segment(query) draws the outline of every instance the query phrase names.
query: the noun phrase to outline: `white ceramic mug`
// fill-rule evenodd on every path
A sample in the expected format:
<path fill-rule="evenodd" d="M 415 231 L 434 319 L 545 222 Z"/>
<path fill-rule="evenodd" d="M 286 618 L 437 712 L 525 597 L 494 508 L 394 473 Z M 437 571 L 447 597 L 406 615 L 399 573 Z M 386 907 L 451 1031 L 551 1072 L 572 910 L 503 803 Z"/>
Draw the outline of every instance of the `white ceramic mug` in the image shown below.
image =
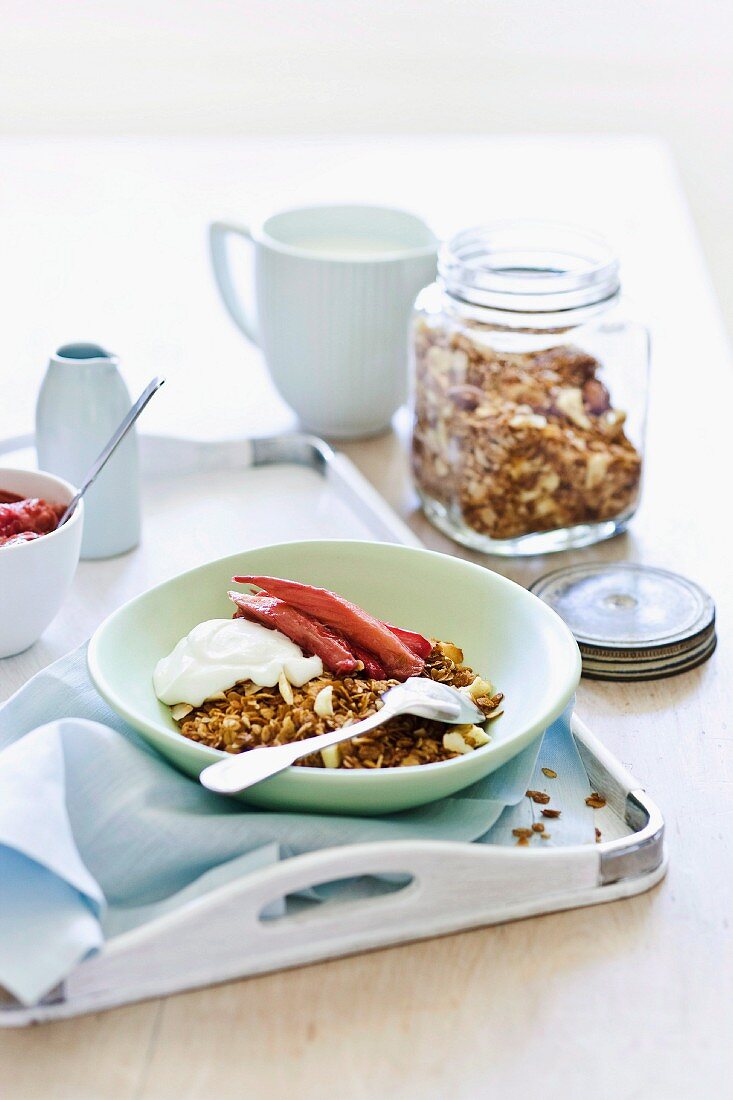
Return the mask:
<path fill-rule="evenodd" d="M 261 348 L 277 388 L 309 430 L 339 438 L 351 438 L 382 432 L 407 394 L 407 331 L 412 304 L 418 292 L 435 278 L 437 240 L 425 223 L 410 213 L 389 208 L 354 205 L 334 205 L 292 209 L 277 213 L 251 228 L 217 221 L 209 227 L 214 274 L 227 309 L 245 336 Z M 243 307 L 236 293 L 227 255 L 227 236 L 238 234 L 253 245 L 255 302 L 253 311 Z"/>

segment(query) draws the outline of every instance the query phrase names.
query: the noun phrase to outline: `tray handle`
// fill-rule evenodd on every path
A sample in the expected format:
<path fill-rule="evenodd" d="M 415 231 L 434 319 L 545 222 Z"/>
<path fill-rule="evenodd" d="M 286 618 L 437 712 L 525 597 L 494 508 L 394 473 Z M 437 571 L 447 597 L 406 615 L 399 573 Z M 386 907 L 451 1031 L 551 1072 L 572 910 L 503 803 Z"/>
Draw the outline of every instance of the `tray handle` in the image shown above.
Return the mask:
<path fill-rule="evenodd" d="M 389 841 L 326 850 L 295 857 L 220 888 L 155 921 L 110 941 L 99 954 L 82 963 L 67 981 L 63 997 L 78 1004 L 119 1003 L 389 945 L 517 918 L 575 903 L 600 885 L 599 858 L 595 846 L 539 851 L 461 845 L 449 842 Z M 371 898 L 320 906 L 276 919 L 262 919 L 263 911 L 286 895 L 348 876 L 402 874 L 412 876 L 406 887 Z"/>

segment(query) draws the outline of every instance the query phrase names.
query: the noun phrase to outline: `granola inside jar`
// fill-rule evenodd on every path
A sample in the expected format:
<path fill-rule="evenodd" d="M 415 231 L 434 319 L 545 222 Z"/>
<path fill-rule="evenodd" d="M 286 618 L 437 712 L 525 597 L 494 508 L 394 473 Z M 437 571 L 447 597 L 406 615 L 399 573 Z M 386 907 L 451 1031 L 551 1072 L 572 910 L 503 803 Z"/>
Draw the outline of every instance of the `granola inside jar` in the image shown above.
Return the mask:
<path fill-rule="evenodd" d="M 524 222 L 468 230 L 451 239 L 441 251 L 438 280 L 418 296 L 413 322 L 413 476 L 426 514 L 440 529 L 464 545 L 489 553 L 511 555 L 540 553 L 588 545 L 622 531 L 637 508 L 640 493 L 649 345 L 647 329 L 621 311 L 618 261 L 605 243 L 595 236 L 563 226 Z"/>

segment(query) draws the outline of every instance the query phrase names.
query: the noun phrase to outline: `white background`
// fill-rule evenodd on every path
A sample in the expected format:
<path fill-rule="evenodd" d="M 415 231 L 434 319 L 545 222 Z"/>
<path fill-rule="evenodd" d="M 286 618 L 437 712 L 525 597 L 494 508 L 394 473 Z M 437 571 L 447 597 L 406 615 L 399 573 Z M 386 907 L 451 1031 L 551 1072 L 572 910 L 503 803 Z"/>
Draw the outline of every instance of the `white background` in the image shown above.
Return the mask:
<path fill-rule="evenodd" d="M 405 140 L 341 143 L 276 141 L 272 133 L 614 131 L 660 132 L 674 147 L 730 317 L 733 313 L 731 218 L 730 1 L 640 0 L 454 3 L 333 0 L 323 3 L 107 2 L 0 0 L 0 130 L 9 135 L 0 147 L 0 435 L 32 425 L 32 398 L 49 349 L 70 338 L 97 338 L 119 352 L 133 390 L 160 369 L 170 381 L 146 416 L 146 428 L 183 408 L 178 424 L 218 417 L 222 434 L 245 434 L 245 419 L 263 409 L 252 389 L 259 358 L 227 321 L 213 287 L 205 250 L 205 225 L 212 215 L 248 216 L 251 197 L 278 202 L 367 189 L 376 201 L 404 200 L 451 223 L 532 209 L 592 221 L 619 243 L 631 290 L 641 289 L 655 347 L 645 502 L 628 535 L 594 550 L 597 559 L 633 558 L 682 571 L 713 591 L 723 624 L 733 620 L 719 481 L 730 464 L 730 388 L 726 357 L 689 229 L 658 147 L 638 142 Z M 582 684 L 581 714 L 659 800 L 670 823 L 671 873 L 664 888 L 637 900 L 271 977 L 244 987 L 231 985 L 45 1031 L 9 1036 L 3 1071 L 22 1097 L 219 1097 L 297 1088 L 303 1097 L 324 1096 L 324 1082 L 361 1082 L 363 1094 L 479 1097 L 493 1084 L 495 1095 L 553 1097 L 630 1095 L 668 1100 L 727 1095 L 721 1052 L 730 1057 L 730 866 L 730 645 L 724 635 L 718 656 L 691 674 L 646 685 Z M 97 583 L 119 603 L 139 555 L 80 568 L 74 602 L 37 647 L 16 660 L 23 678 L 72 642 L 100 615 L 93 598 Z M 390 436 L 348 448 L 364 471 L 404 514 L 414 505 L 399 444 Z M 67 137 L 142 132 L 154 139 L 68 144 Z M 531 560 L 506 566 L 526 583 L 551 566 Z M 443 1028 L 430 1026 L 422 1006 L 444 1008 Z M 435 548 L 449 548 L 424 522 L 418 531 Z M 174 568 L 143 551 L 143 569 Z M 58 135 L 43 145 L 28 144 L 26 133 Z M 258 141 L 231 142 L 228 133 L 265 135 Z M 155 134 L 175 134 L 182 140 L 161 146 Z"/>
<path fill-rule="evenodd" d="M 430 133 L 435 132 L 636 132 L 660 134 L 672 143 L 729 323 L 733 323 L 733 222 L 729 209 L 733 192 L 733 3 L 725 0 L 310 0 L 0 0 L 0 133 L 17 135 Z M 455 164 L 455 203 L 461 202 L 461 165 Z"/>

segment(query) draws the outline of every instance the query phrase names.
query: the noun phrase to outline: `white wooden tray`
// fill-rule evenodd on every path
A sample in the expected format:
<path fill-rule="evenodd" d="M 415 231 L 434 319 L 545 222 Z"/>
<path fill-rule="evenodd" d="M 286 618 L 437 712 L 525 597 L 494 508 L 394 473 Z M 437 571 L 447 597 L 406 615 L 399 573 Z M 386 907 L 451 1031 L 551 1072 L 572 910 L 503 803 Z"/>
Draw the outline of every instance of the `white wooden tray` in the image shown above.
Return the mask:
<path fill-rule="evenodd" d="M 604 794 L 608 805 L 595 817 L 605 839 L 602 843 L 545 850 L 429 841 L 396 841 L 335 848 L 291 858 L 215 890 L 135 930 L 108 940 L 100 953 L 80 964 L 65 982 L 37 1005 L 27 1009 L 8 997 L 0 1001 L 0 1026 L 16 1027 L 106 1009 L 129 1002 L 421 938 L 622 898 L 647 890 L 663 877 L 666 867 L 661 814 L 642 788 L 576 717 L 571 725 L 592 788 Z M 153 556 L 179 527 L 192 524 L 192 504 L 205 498 L 207 510 L 196 532 L 197 554 L 212 557 L 229 552 L 221 539 L 238 538 L 241 550 L 242 491 L 246 488 L 246 517 L 255 523 L 248 546 L 303 535 L 303 523 L 314 537 L 365 537 L 416 544 L 416 538 L 347 460 L 313 437 L 295 435 L 265 440 L 206 443 L 143 436 L 143 470 L 147 479 L 144 553 Z M 407 885 L 373 896 L 343 902 L 337 895 L 313 908 L 286 906 L 284 917 L 262 917 L 275 901 L 314 886 L 354 876 L 408 875 Z M 96 612 L 100 617 L 121 601 L 119 589 L 110 594 L 102 570 Z M 279 512 L 271 506 L 275 498 L 290 502 L 288 531 L 266 520 Z M 232 510 L 232 520 L 223 536 L 220 518 Z M 133 583 L 150 577 L 148 570 L 133 571 Z M 25 439 L 12 441 L 15 448 L 30 443 Z"/>

